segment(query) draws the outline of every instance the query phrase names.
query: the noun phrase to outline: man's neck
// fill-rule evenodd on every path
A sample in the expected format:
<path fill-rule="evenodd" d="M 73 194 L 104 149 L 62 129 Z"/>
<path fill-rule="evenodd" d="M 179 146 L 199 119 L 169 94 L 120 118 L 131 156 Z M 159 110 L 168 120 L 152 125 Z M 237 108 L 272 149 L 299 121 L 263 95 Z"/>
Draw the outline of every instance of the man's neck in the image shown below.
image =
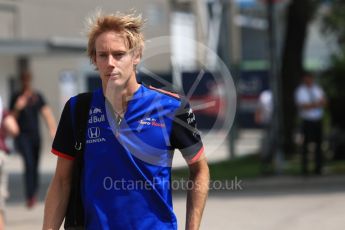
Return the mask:
<path fill-rule="evenodd" d="M 24 87 L 22 90 L 22 94 L 26 96 L 28 96 L 32 95 L 33 91 L 31 87 Z"/>
<path fill-rule="evenodd" d="M 106 94 L 108 93 L 104 91 L 104 93 L 108 100 L 112 106 L 114 111 L 119 115 L 123 116 L 127 108 L 128 101 L 131 99 L 140 86 L 140 83 L 139 85 L 136 81 L 134 82 L 126 85 L 128 86 L 123 88 L 118 88 L 110 93 L 111 94 Z"/>

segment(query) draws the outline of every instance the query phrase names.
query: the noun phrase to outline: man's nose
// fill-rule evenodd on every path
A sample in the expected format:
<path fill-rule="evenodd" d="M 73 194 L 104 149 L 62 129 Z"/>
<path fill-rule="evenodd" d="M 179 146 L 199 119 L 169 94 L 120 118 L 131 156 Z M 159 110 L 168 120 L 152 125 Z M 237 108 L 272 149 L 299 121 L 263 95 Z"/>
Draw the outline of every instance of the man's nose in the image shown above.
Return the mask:
<path fill-rule="evenodd" d="M 108 66 L 115 67 L 116 63 L 116 62 L 115 58 L 111 55 L 108 55 L 108 60 L 107 58 L 108 62 Z"/>

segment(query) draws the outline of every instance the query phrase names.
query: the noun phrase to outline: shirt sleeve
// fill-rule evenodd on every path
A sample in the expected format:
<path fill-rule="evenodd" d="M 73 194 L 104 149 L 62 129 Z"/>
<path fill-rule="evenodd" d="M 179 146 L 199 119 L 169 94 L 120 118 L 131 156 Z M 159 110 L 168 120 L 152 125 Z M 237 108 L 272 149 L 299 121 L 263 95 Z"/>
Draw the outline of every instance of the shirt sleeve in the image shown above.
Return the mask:
<path fill-rule="evenodd" d="M 258 102 L 257 105 L 257 109 L 261 109 L 259 110 L 263 109 L 264 105 L 264 92 L 262 92 L 259 96 Z"/>
<path fill-rule="evenodd" d="M 324 90 L 319 86 L 318 87 L 317 85 L 316 90 L 318 94 L 319 100 L 326 99 L 325 96 L 326 98 Z"/>
<path fill-rule="evenodd" d="M 37 104 L 39 109 L 43 109 L 41 108 L 46 105 L 46 101 L 42 94 L 38 93 L 37 96 L 38 94 L 38 103 Z"/>
<path fill-rule="evenodd" d="M 180 150 L 182 154 L 186 161 L 190 164 L 195 162 L 199 159 L 202 154 L 204 149 L 199 130 L 197 128 L 197 124 L 195 115 L 192 110 L 188 102 L 182 100 L 181 104 L 174 117 L 172 129 L 171 144 L 174 149 L 176 148 Z"/>
<path fill-rule="evenodd" d="M 68 100 L 65 105 L 60 119 L 55 137 L 52 145 L 52 149 L 51 152 L 56 155 L 67 159 L 72 160 L 75 158 L 75 153 L 74 149 L 75 141 L 73 128 L 72 121 L 72 117 L 70 106 L 70 100 Z"/>
<path fill-rule="evenodd" d="M 302 87 L 300 87 L 296 90 L 295 95 L 295 102 L 297 106 L 300 106 L 304 104 L 309 103 L 308 98 L 306 94 L 306 92 L 304 88 Z"/>

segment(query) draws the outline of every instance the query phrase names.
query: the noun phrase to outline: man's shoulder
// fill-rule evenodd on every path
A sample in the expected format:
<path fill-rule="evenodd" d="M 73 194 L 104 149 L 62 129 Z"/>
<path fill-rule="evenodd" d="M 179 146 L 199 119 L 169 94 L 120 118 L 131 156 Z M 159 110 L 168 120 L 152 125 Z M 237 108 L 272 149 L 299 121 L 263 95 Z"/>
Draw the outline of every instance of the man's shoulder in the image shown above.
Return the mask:
<path fill-rule="evenodd" d="M 265 90 L 261 92 L 259 96 L 259 100 L 267 100 L 271 98 L 272 97 L 272 93 L 271 90 Z"/>
<path fill-rule="evenodd" d="M 74 99 L 78 99 L 88 97 L 92 97 L 94 93 L 95 92 L 81 92 L 83 93 L 79 93 L 71 97 L 71 100 L 73 98 Z"/>
<path fill-rule="evenodd" d="M 302 93 L 307 92 L 307 87 L 303 84 L 299 84 L 301 85 L 298 85 L 295 91 L 297 93 Z"/>
<path fill-rule="evenodd" d="M 166 87 L 162 88 L 155 87 L 151 85 L 144 85 L 152 94 L 154 96 L 158 96 L 156 95 L 162 96 L 161 99 L 162 99 L 169 102 L 174 102 L 177 104 L 182 104 L 180 103 L 186 104 L 187 100 L 188 101 L 184 95 L 180 93 L 173 89 L 169 88 Z"/>
<path fill-rule="evenodd" d="M 159 94 L 162 94 L 169 97 L 173 98 L 177 100 L 181 100 L 181 95 L 172 89 L 170 88 L 161 88 L 155 87 L 151 85 L 143 85 L 147 88 L 152 92 Z"/>
<path fill-rule="evenodd" d="M 84 92 L 77 94 L 71 97 L 66 103 L 73 107 L 74 107 L 78 104 L 86 105 L 88 106 L 91 102 L 92 99 L 95 92 Z"/>
<path fill-rule="evenodd" d="M 20 91 L 16 91 L 11 94 L 11 99 L 13 99 L 18 98 L 21 93 Z"/>
<path fill-rule="evenodd" d="M 323 91 L 323 90 L 322 86 L 318 84 L 314 84 L 313 87 L 314 89 L 319 91 Z"/>

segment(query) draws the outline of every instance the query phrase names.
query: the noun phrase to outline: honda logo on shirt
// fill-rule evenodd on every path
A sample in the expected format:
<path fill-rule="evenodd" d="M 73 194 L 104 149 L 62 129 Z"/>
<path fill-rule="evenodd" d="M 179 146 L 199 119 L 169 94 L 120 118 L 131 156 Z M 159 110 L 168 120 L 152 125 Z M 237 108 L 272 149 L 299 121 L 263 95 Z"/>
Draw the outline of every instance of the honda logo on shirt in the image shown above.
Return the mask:
<path fill-rule="evenodd" d="M 94 138 L 98 138 L 100 135 L 100 131 L 99 127 L 90 127 L 88 130 L 88 134 L 89 138 L 94 139 Z"/>

